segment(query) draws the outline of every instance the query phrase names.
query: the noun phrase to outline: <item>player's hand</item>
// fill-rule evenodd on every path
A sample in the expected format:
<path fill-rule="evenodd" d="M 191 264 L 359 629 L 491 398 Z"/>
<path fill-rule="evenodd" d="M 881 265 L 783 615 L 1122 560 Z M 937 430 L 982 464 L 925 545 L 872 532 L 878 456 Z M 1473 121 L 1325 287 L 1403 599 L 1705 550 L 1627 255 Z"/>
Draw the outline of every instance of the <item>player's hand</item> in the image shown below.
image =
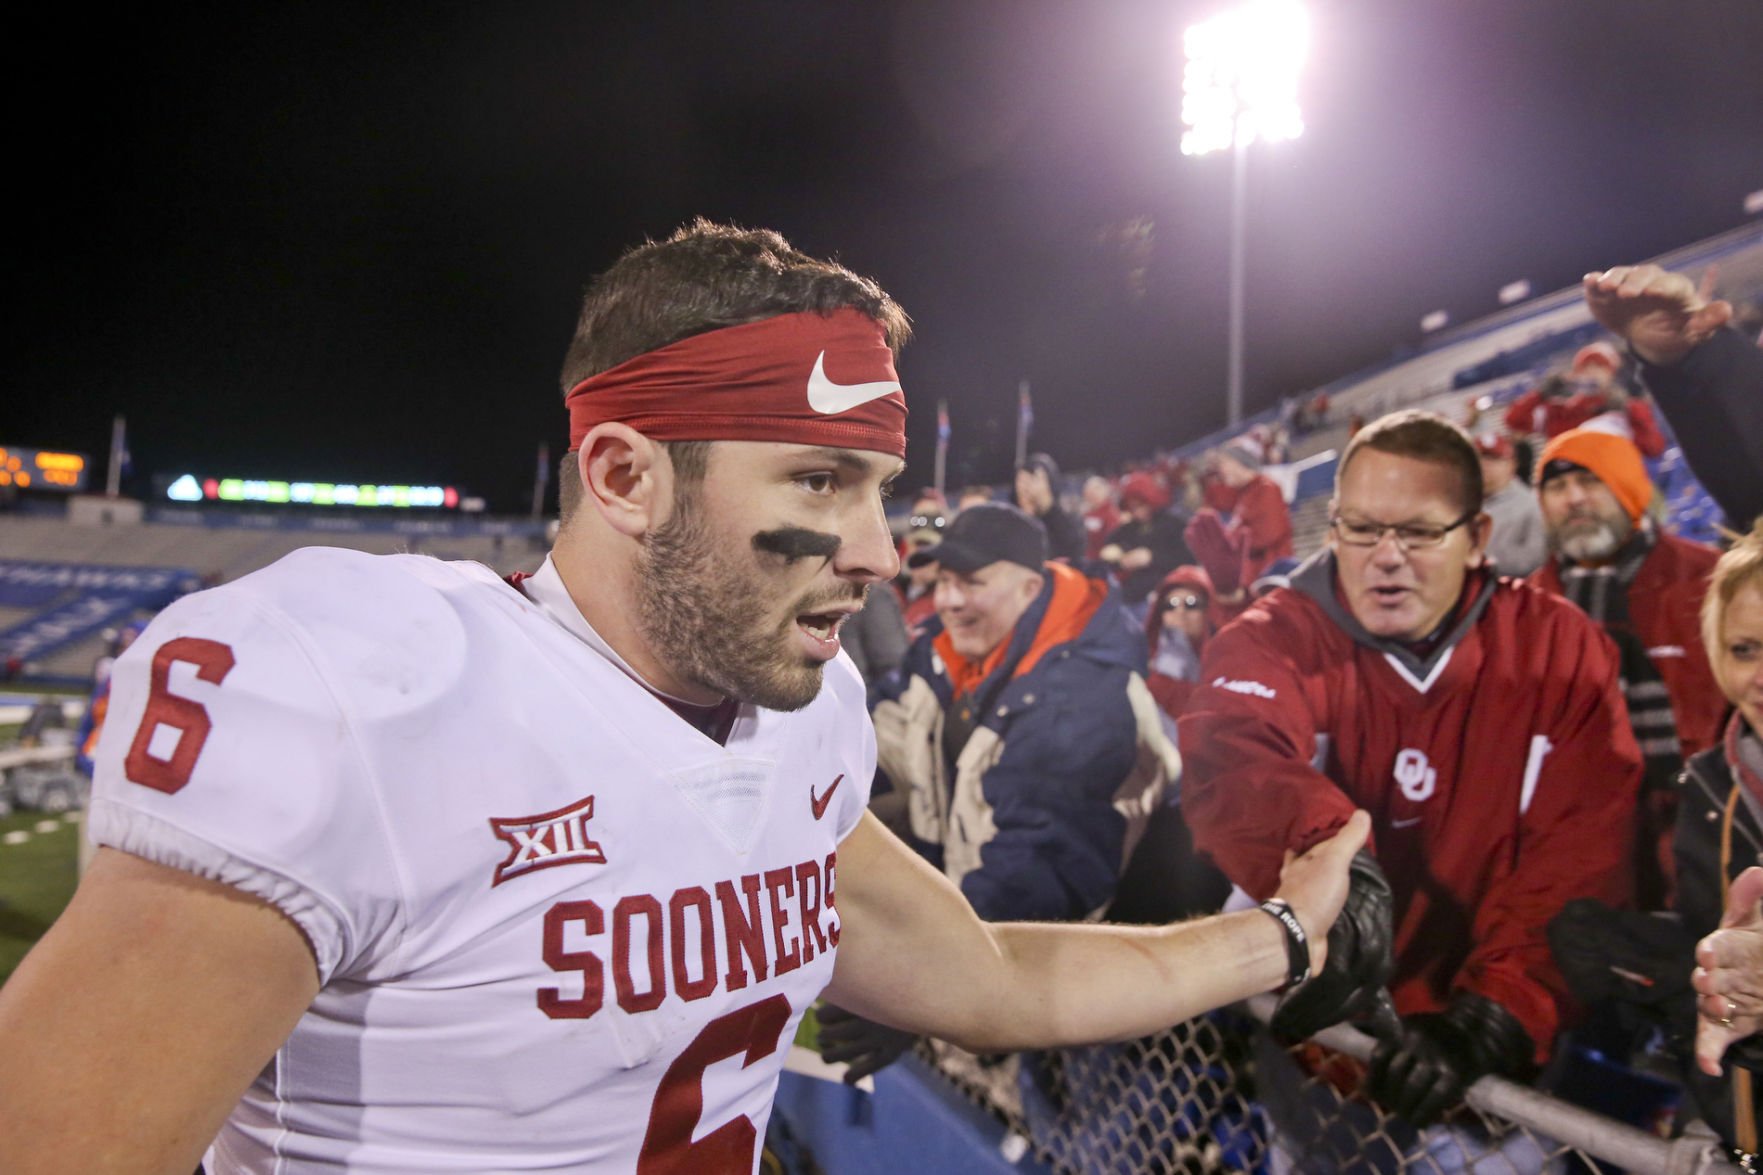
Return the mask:
<path fill-rule="evenodd" d="M 1721 1058 L 1732 1043 L 1763 1030 L 1763 867 L 1750 867 L 1733 882 L 1720 928 L 1700 941 L 1696 949 L 1697 966 L 1690 980 L 1697 994 L 1696 1061 L 1703 1072 L 1717 1077 L 1721 1071 Z"/>
<path fill-rule="evenodd" d="M 1305 931 L 1310 947 L 1312 973 L 1317 972 L 1325 963 L 1328 951 L 1327 936 L 1348 898 L 1350 865 L 1370 834 L 1370 816 L 1361 810 L 1355 812 L 1345 825 L 1332 836 L 1299 855 L 1287 851 L 1280 875 L 1280 885 L 1274 897 L 1287 901 Z"/>
<path fill-rule="evenodd" d="M 1588 308 L 1599 323 L 1626 340 L 1635 353 L 1648 362 L 1661 366 L 1675 364 L 1732 318 L 1732 306 L 1724 300 L 1711 301 L 1686 277 L 1650 264 L 1616 267 L 1604 272 L 1585 275 L 1582 285 Z"/>
<path fill-rule="evenodd" d="M 822 1003 L 817 1010 L 819 1052 L 823 1060 L 832 1063 L 845 1063 L 848 1067 L 843 1081 L 850 1085 L 886 1067 L 913 1046 L 917 1038 L 915 1034 L 891 1028 L 832 1005 Z"/>
<path fill-rule="evenodd" d="M 1313 978 L 1283 996 L 1269 1024 L 1277 1039 L 1288 1042 L 1303 1040 L 1338 1022 L 1370 1016 L 1376 1011 L 1378 998 L 1393 971 L 1393 897 L 1389 886 L 1374 858 L 1360 850 L 1348 861 L 1346 898 L 1324 939 L 1320 962 L 1313 961 Z"/>
<path fill-rule="evenodd" d="M 1532 1045 L 1528 1034 L 1506 1008 L 1485 997 L 1461 992 L 1444 1013 L 1414 1015 L 1403 1019 L 1400 1038 L 1382 1043 L 1373 1055 L 1366 1082 L 1367 1093 L 1382 1106 L 1417 1127 L 1428 1126 L 1461 1101 L 1468 1088 L 1485 1075 L 1517 1076 L 1529 1067 Z"/>

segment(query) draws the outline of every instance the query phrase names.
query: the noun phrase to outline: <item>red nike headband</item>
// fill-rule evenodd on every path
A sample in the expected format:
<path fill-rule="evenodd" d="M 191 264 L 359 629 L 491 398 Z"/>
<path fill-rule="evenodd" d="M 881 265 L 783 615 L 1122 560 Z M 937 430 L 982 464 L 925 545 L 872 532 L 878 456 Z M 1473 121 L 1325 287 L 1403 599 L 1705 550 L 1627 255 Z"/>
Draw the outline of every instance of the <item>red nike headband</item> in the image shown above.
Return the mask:
<path fill-rule="evenodd" d="M 904 458 L 906 405 L 881 325 L 856 309 L 843 308 L 825 316 L 815 312 L 794 313 L 699 334 L 636 357 L 577 384 L 564 399 L 570 415 L 570 451 L 577 451 L 587 433 L 600 422 L 619 421 L 655 440 L 748 440 L 788 442 L 872 450 Z"/>

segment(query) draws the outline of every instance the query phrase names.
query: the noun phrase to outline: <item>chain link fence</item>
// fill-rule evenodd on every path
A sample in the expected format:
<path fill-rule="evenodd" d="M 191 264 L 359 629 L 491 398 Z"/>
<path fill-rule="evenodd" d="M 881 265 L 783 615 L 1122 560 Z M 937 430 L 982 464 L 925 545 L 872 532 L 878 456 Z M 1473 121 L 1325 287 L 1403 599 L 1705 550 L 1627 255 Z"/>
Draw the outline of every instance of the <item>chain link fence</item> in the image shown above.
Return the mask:
<path fill-rule="evenodd" d="M 1119 1044 L 981 1059 L 935 1041 L 920 1047 L 946 1080 L 1008 1124 L 1007 1158 L 1030 1152 L 1056 1171 L 1084 1174 L 1252 1172 L 1261 1175 L 1322 1172 L 1517 1175 L 1625 1170 L 1648 1175 L 1690 1175 L 1740 1172 L 1721 1157 L 1711 1138 L 1665 1139 L 1511 1082 L 1484 1077 L 1445 1122 L 1419 1131 L 1356 1092 L 1375 1042 L 1351 1027 L 1336 1027 L 1290 1050 L 1276 1045 L 1264 1027 L 1274 1001 L 1262 996 L 1248 1004 L 1202 1017 L 1158 1035 Z"/>

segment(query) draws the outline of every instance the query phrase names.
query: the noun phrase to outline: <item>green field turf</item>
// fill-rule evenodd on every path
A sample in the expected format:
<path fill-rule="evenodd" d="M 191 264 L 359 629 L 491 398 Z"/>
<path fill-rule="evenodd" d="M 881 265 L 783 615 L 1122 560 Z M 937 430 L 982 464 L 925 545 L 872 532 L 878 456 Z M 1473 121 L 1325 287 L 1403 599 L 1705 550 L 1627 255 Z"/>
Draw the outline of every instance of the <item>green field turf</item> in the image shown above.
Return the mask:
<path fill-rule="evenodd" d="M 53 818 L 41 813 L 23 812 L 0 818 L 0 983 L 4 983 L 23 957 L 70 900 L 77 880 L 76 861 L 80 825 L 62 820 L 54 831 L 38 833 L 35 826 Z M 8 833 L 29 832 L 29 840 L 16 844 L 3 843 Z"/>

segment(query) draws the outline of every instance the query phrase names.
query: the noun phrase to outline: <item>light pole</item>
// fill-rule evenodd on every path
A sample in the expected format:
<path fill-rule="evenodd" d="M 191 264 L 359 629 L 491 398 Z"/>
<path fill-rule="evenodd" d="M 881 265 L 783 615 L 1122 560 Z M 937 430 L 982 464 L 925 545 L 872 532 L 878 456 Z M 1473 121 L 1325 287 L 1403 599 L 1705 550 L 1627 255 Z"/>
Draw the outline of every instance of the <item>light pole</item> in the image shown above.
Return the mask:
<path fill-rule="evenodd" d="M 1185 30 L 1182 116 L 1185 126 L 1180 148 L 1185 155 L 1203 155 L 1231 147 L 1234 156 L 1230 242 L 1229 369 L 1226 407 L 1230 425 L 1240 424 L 1243 414 L 1243 371 L 1247 147 L 1257 138 L 1274 141 L 1299 137 L 1304 128 L 1297 102 L 1297 79 L 1308 42 L 1308 16 L 1298 0 L 1249 0 Z"/>

